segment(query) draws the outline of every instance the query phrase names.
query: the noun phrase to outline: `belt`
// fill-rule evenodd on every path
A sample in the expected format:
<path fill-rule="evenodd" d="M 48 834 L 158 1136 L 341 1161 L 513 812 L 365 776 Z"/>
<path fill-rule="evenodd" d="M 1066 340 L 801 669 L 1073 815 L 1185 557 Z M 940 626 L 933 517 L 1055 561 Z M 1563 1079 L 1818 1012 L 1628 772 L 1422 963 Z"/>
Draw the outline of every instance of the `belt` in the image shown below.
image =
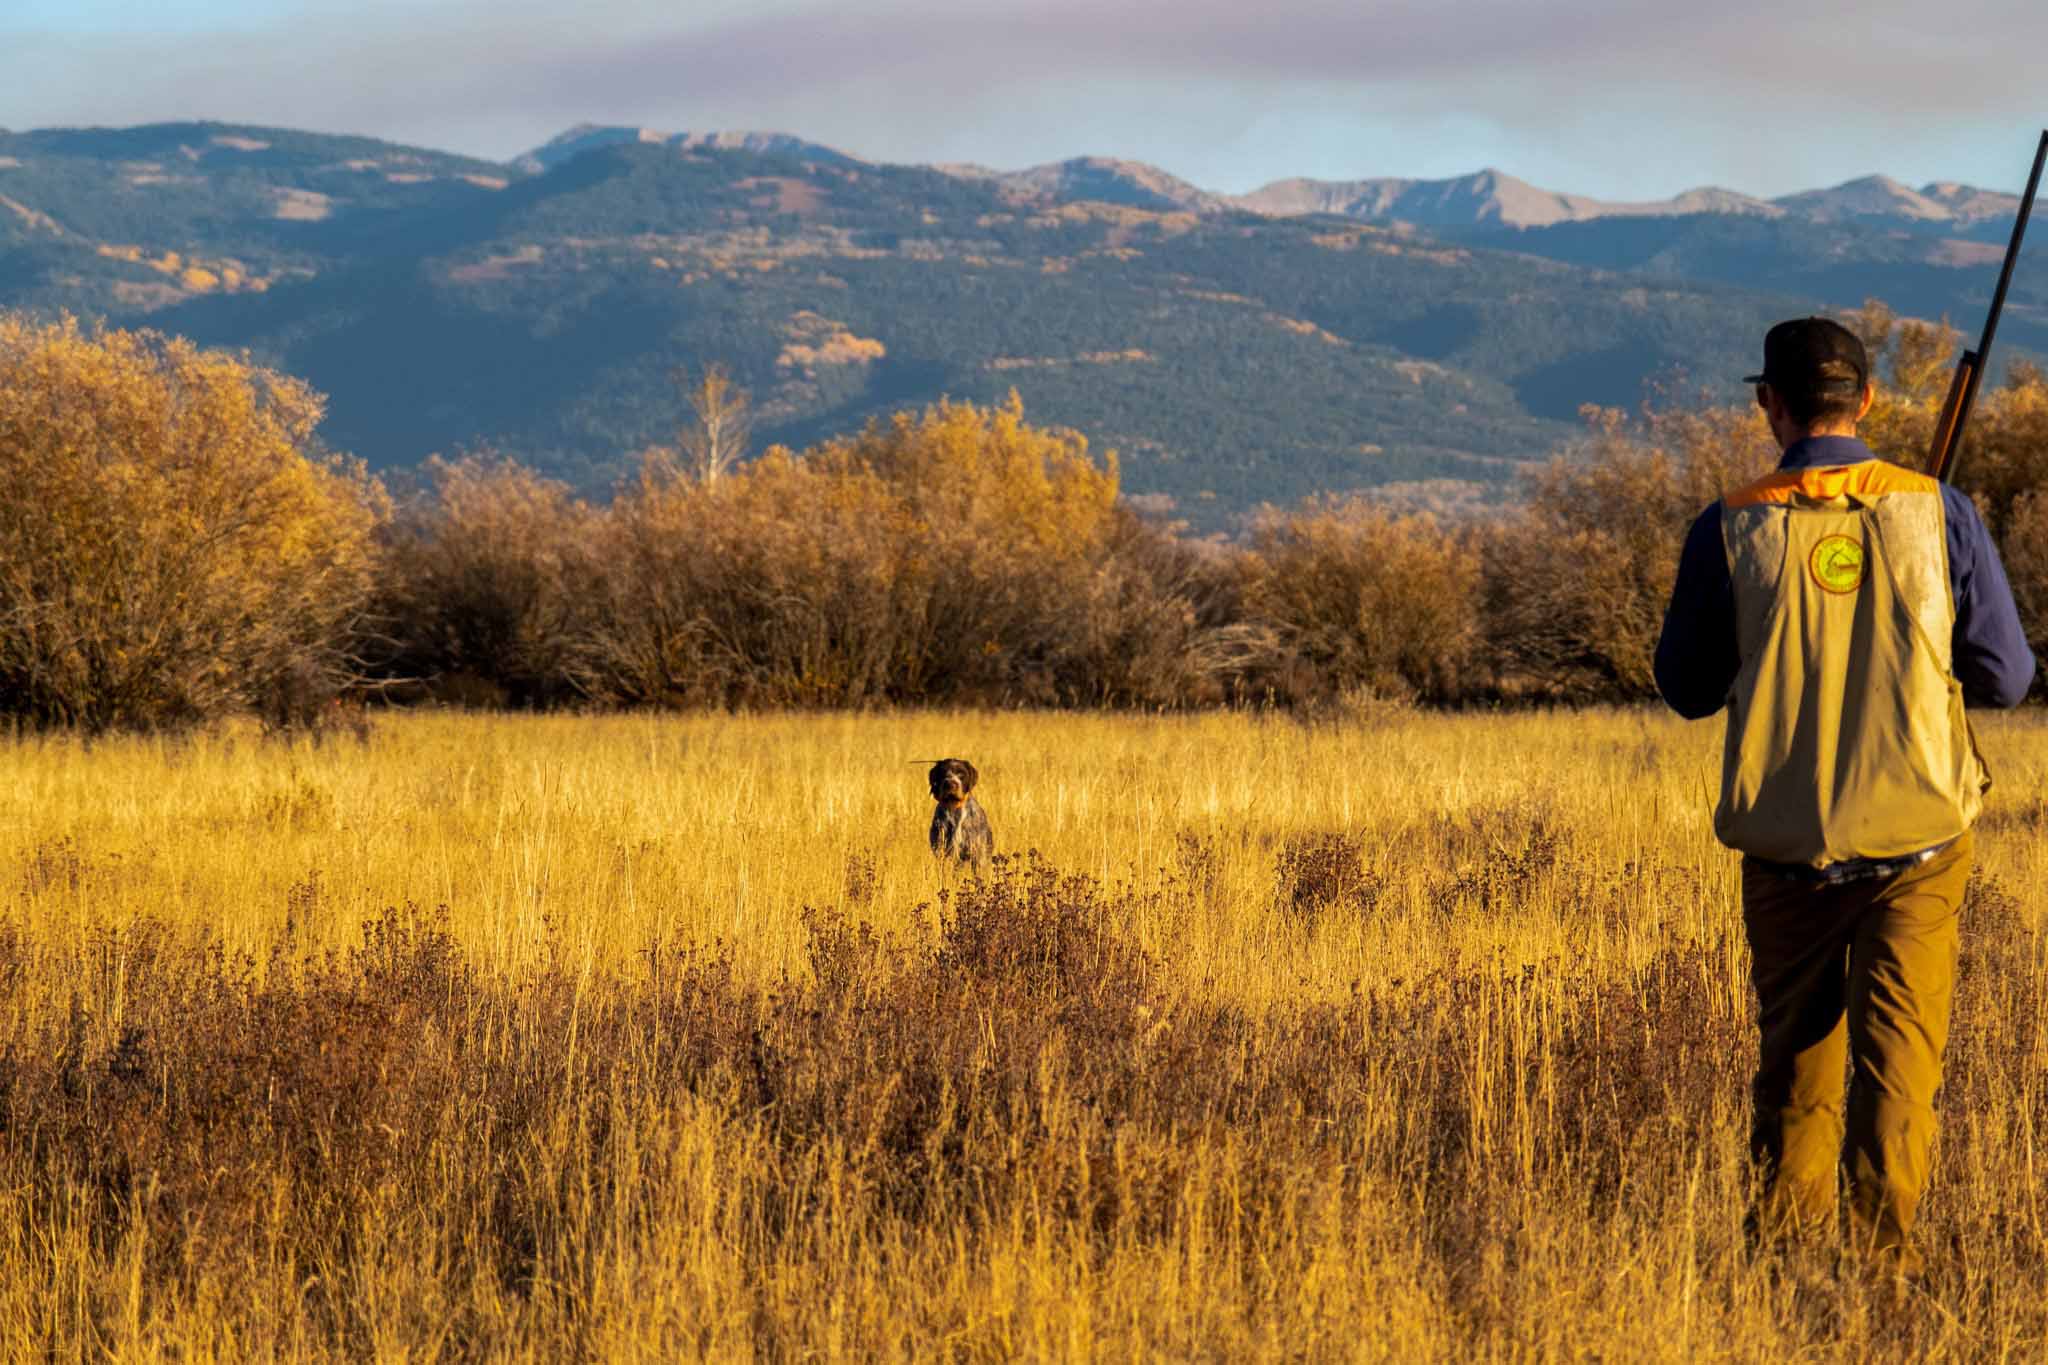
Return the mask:
<path fill-rule="evenodd" d="M 1807 864 L 1787 864 L 1746 856 L 1745 861 L 1763 871 L 1792 880 L 1825 886 L 1889 877 L 1929 861 L 1953 843 L 1953 839 L 1911 854 L 1881 859 L 1848 859 L 1817 868 Z"/>

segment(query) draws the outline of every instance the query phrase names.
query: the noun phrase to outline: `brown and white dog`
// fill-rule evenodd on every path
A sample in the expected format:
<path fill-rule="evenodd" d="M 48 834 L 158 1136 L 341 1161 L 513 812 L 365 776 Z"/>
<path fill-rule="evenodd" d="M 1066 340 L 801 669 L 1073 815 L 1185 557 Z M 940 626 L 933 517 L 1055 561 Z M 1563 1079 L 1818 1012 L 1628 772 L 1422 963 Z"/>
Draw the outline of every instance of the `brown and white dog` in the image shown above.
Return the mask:
<path fill-rule="evenodd" d="M 929 784 L 936 806 L 929 833 L 930 845 L 934 856 L 954 859 L 971 864 L 977 871 L 985 867 L 994 851 L 994 836 L 986 815 L 972 794 L 980 776 L 972 764 L 962 759 L 948 758 L 935 763 L 929 773 Z"/>

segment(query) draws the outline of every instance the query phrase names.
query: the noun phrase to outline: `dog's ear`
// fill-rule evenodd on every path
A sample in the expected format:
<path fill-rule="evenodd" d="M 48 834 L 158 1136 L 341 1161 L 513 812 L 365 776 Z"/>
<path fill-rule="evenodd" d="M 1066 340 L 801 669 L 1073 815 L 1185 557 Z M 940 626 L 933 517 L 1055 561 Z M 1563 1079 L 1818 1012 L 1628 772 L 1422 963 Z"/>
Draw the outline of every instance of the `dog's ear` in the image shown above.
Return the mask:
<path fill-rule="evenodd" d="M 971 763 L 964 760 L 959 760 L 962 771 L 963 792 L 972 792 L 978 781 L 978 771 Z"/>

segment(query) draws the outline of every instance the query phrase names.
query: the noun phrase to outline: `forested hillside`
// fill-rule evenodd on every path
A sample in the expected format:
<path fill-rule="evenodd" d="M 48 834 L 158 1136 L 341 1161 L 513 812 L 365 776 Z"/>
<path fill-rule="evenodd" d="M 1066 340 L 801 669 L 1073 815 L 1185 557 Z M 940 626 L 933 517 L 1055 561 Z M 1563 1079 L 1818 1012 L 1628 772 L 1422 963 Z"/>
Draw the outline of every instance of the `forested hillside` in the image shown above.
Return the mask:
<path fill-rule="evenodd" d="M 941 395 L 990 402 L 1016 389 L 1034 420 L 1074 426 L 1121 455 L 1124 489 L 1205 528 L 1226 529 L 1244 509 L 1317 491 L 1431 484 L 1421 496 L 1493 495 L 1570 435 L 1580 403 L 1634 405 L 1650 385 L 1703 388 L 1726 400 L 1769 320 L 1857 292 L 1877 229 L 1719 215 L 1577 221 L 1465 241 L 1326 215 L 1269 217 L 1205 198 L 1198 209 L 1103 202 L 1112 171 L 1037 179 L 870 164 L 791 140 L 588 141 L 507 166 L 360 139 L 217 125 L 0 134 L 0 306 L 69 311 L 241 348 L 331 395 L 322 438 L 384 469 L 487 444 L 592 491 L 606 490 L 645 445 L 668 439 L 681 412 L 673 372 L 723 361 L 756 396 L 756 443 L 806 444 Z M 1896 272 L 1865 289 L 1925 314 L 1976 277 L 1901 248 Z M 1860 242 L 1846 263 L 1827 264 L 1841 241 Z M 2013 340 L 2030 338 L 2023 305 Z"/>

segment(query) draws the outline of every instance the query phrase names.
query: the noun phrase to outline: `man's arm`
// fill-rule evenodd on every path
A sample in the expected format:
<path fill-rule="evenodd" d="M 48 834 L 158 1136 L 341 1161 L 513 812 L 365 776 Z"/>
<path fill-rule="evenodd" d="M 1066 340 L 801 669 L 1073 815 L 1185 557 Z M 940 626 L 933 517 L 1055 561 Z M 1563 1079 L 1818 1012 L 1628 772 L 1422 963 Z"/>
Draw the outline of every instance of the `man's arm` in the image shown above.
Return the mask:
<path fill-rule="evenodd" d="M 1660 693 L 1672 709 L 1689 720 L 1707 717 L 1722 709 L 1740 668 L 1733 593 L 1722 537 L 1720 504 L 1716 501 L 1697 518 L 1687 536 L 1654 659 L 1654 677 Z"/>
<path fill-rule="evenodd" d="M 2028 645 L 1996 546 L 1969 498 L 1947 483 L 1942 487 L 1949 554 L 1951 586 L 1956 608 L 1952 650 L 1954 674 L 1963 686 L 1966 702 L 1977 706 L 2014 707 L 2026 696 L 2037 664 Z"/>

